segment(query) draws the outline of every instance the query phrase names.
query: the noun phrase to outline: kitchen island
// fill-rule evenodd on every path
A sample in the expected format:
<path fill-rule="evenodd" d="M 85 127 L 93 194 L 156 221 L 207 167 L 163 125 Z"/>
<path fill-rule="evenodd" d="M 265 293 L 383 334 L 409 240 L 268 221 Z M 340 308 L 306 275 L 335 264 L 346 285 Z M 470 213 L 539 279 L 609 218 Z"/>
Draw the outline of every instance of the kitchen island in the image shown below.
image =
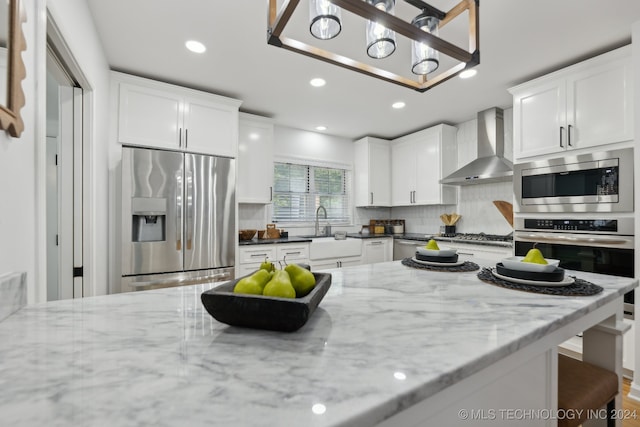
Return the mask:
<path fill-rule="evenodd" d="M 488 410 L 539 408 L 556 408 L 556 346 L 577 333 L 585 331 L 585 356 L 621 373 L 621 342 L 618 325 L 622 319 L 622 295 L 638 285 L 634 279 L 570 272 L 605 288 L 601 294 L 587 297 L 550 296 L 504 289 L 480 281 L 474 272 L 455 273 L 411 269 L 397 261 L 331 270 L 332 286 L 309 322 L 295 333 L 285 333 L 238 328 L 221 324 L 208 315 L 200 301 L 200 294 L 218 284 L 188 286 L 48 303 L 25 307 L 0 323 L 0 412 L 3 426 L 250 426 L 555 425 L 554 419 L 514 420 Z M 487 412 L 465 413 L 460 410 L 480 409 Z"/>

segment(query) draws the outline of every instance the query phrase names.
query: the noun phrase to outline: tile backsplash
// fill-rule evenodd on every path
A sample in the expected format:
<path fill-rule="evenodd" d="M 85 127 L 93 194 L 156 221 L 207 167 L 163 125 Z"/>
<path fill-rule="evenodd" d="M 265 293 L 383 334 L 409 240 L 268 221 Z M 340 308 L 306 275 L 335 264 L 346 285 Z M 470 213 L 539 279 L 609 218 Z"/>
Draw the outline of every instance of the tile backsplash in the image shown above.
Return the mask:
<path fill-rule="evenodd" d="M 463 233 L 480 233 L 505 235 L 512 232 L 512 228 L 493 204 L 493 200 L 513 201 L 513 186 L 511 181 L 505 182 L 472 185 L 459 187 L 457 205 L 417 206 L 386 208 L 355 208 L 352 227 L 334 227 L 334 230 L 359 231 L 364 224 L 368 224 L 370 219 L 389 219 L 396 218 L 405 219 L 405 232 L 414 233 L 436 234 L 443 224 L 439 217 L 444 213 L 457 213 L 463 216 L 456 225 L 456 231 Z M 477 157 L 477 120 L 473 119 L 457 125 L 458 167 L 462 167 Z M 240 229 L 263 229 L 266 223 L 270 223 L 271 209 L 270 205 L 240 204 L 238 215 Z M 513 109 L 504 109 L 505 157 L 512 161 L 513 133 Z M 290 235 L 310 234 L 313 228 L 299 228 L 289 227 Z"/>

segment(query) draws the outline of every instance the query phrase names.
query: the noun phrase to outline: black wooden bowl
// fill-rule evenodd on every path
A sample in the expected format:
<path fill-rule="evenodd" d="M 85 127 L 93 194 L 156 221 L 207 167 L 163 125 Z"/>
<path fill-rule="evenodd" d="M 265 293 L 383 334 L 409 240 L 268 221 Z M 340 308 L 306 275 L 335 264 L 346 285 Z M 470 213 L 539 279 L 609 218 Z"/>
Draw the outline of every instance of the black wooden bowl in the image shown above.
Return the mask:
<path fill-rule="evenodd" d="M 501 263 L 496 263 L 496 272 L 501 275 L 514 278 L 528 280 L 552 282 L 559 282 L 563 280 L 565 276 L 565 270 L 558 267 L 551 272 L 536 272 L 517 270 L 507 268 Z"/>
<path fill-rule="evenodd" d="M 245 294 L 233 293 L 233 288 L 239 279 L 224 284 L 202 293 L 201 298 L 203 304 L 208 313 L 217 320 L 228 325 L 270 330 L 292 332 L 302 327 L 311 316 L 331 285 L 331 273 L 313 273 L 316 279 L 316 285 L 310 293 L 303 297 L 294 299 Z"/>

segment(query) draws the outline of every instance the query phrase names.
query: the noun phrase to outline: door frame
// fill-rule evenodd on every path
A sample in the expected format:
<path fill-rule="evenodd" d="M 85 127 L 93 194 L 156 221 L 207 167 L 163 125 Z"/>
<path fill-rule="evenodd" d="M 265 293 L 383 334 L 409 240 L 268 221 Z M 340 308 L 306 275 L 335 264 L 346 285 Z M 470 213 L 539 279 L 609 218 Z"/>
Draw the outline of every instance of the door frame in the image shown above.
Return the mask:
<path fill-rule="evenodd" d="M 83 296 L 93 295 L 94 290 L 90 285 L 93 281 L 94 251 L 90 244 L 94 239 L 92 206 L 90 198 L 91 190 L 95 181 L 94 173 L 90 165 L 93 151 L 92 137 L 94 124 L 92 120 L 94 95 L 92 86 L 76 60 L 46 5 L 41 4 L 38 8 L 38 28 L 46 28 L 46 33 L 38 36 L 40 43 L 35 43 L 36 57 L 41 59 L 36 69 L 37 81 L 45 81 L 47 71 L 46 60 L 48 46 L 52 46 L 56 54 L 82 90 L 82 120 L 73 125 L 81 127 L 82 143 L 81 167 L 83 171 L 82 180 L 82 204 L 73 209 L 81 209 L 83 219 L 81 228 L 83 271 L 82 289 L 78 289 L 74 282 L 77 293 Z M 46 197 L 46 141 L 46 102 L 40 102 L 36 111 L 37 123 L 35 132 L 36 146 L 36 188 L 38 209 L 36 213 L 37 237 L 35 285 L 35 302 L 45 302 L 47 298 Z M 37 99 L 45 100 L 46 85 L 40 85 L 37 91 Z"/>

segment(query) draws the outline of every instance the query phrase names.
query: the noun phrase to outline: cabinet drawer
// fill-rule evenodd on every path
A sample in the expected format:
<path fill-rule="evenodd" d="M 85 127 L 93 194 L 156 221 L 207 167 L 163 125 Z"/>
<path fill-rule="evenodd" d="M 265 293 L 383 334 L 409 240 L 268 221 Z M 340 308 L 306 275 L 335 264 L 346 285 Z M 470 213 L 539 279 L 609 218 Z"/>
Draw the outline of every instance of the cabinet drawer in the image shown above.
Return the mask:
<path fill-rule="evenodd" d="M 309 244 L 299 245 L 290 245 L 286 245 L 278 246 L 277 251 L 277 260 L 285 260 L 290 261 L 304 259 L 309 259 Z"/>
<path fill-rule="evenodd" d="M 261 246 L 257 247 L 240 248 L 239 252 L 239 260 L 240 264 L 255 263 L 259 263 L 264 261 L 265 257 L 272 261 L 277 260 L 277 252 L 275 247 L 270 247 Z"/>

